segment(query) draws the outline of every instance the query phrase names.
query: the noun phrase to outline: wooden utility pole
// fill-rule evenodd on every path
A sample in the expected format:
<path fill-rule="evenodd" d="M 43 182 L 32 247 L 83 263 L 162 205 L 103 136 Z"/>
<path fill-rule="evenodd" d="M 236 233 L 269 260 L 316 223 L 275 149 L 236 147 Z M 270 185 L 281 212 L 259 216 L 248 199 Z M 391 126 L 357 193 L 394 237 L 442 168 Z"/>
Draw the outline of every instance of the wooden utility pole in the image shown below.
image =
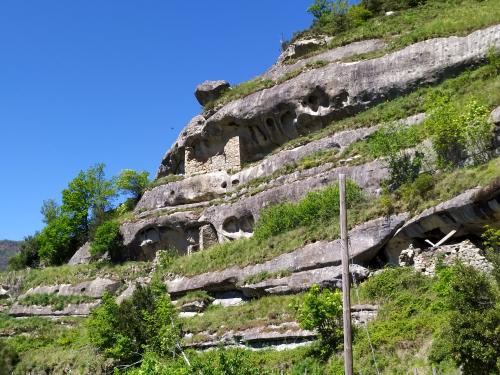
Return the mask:
<path fill-rule="evenodd" d="M 346 205 L 346 196 L 345 192 L 346 188 L 345 178 L 345 174 L 339 174 L 340 207 L 341 246 L 342 248 L 342 281 L 343 303 L 343 318 L 344 340 L 344 359 L 345 375 L 353 375 L 352 344 L 351 320 L 350 297 L 350 288 L 349 265 L 347 218 Z"/>

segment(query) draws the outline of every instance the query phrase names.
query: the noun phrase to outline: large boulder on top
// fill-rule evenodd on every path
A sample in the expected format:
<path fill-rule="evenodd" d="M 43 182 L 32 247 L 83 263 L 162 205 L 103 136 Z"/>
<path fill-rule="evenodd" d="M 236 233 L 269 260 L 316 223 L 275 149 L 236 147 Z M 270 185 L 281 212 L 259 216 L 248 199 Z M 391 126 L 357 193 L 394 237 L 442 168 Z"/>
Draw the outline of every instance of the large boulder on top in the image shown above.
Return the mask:
<path fill-rule="evenodd" d="M 204 106 L 206 104 L 219 98 L 224 91 L 230 88 L 230 84 L 224 80 L 218 80 L 214 81 L 206 81 L 196 87 L 195 96 L 200 104 Z"/>

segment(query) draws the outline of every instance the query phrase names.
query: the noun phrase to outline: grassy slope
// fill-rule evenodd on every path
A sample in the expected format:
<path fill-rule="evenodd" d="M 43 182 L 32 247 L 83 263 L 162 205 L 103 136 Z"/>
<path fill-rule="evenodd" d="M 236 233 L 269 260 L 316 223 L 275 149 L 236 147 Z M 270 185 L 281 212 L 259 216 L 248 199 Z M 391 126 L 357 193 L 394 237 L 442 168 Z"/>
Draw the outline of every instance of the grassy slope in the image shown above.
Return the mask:
<path fill-rule="evenodd" d="M 477 1 L 473 0 L 464 0 L 462 1 L 436 2 L 431 1 L 424 5 L 419 7 L 398 12 L 390 17 L 380 16 L 370 19 L 366 23 L 335 36 L 332 42 L 326 47 L 310 53 L 307 57 L 322 52 L 326 50 L 357 41 L 375 38 L 385 39 L 390 45 L 384 50 L 364 55 L 360 55 L 350 59 L 363 59 L 375 57 L 407 46 L 414 43 L 431 38 L 455 35 L 465 35 L 474 30 L 497 24 L 500 19 L 500 3 L 496 0 Z M 207 109 L 217 105 L 221 105 L 283 82 L 298 75 L 301 71 L 297 71 L 275 82 L 271 80 L 254 79 L 235 86 L 214 103 L 209 103 Z M 300 34 L 306 36 L 319 32 L 324 34 L 327 30 L 316 30 L 312 29 Z"/>

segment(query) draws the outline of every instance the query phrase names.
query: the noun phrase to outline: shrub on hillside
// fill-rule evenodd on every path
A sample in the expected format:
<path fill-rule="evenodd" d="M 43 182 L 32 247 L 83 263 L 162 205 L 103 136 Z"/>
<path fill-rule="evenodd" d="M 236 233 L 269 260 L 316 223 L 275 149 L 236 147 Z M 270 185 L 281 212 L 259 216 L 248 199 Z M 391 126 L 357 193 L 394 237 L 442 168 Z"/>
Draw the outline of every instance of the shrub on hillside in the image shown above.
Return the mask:
<path fill-rule="evenodd" d="M 115 181 L 115 185 L 118 191 L 122 193 L 132 195 L 132 199 L 138 200 L 149 185 L 149 181 L 148 179 L 149 173 L 146 171 L 137 172 L 136 170 L 126 169 L 121 171 Z"/>
<path fill-rule="evenodd" d="M 435 362 L 440 362 L 450 357 L 460 367 L 465 375 L 480 374 L 491 374 L 500 372 L 500 340 L 500 307 L 498 303 L 498 292 L 491 283 L 487 275 L 471 267 L 459 263 L 454 266 L 446 301 L 452 310 L 448 325 L 443 332 L 433 344 L 430 359 Z"/>
<path fill-rule="evenodd" d="M 487 107 L 474 100 L 469 101 L 462 110 L 457 109 L 446 96 L 442 96 L 438 94 L 429 99 L 434 103 L 429 111 L 430 113 L 425 122 L 426 127 L 431 137 L 433 144 L 433 148 L 437 155 L 437 163 L 439 168 L 451 168 L 463 166 L 468 158 L 472 164 L 481 164 L 487 161 L 491 157 L 492 135 L 491 131 L 492 125 L 489 119 L 489 111 Z"/>
<path fill-rule="evenodd" d="M 38 254 L 40 247 L 39 239 L 38 238 L 39 234 L 37 233 L 34 235 L 26 236 L 20 246 L 21 248 L 20 252 L 15 255 L 9 259 L 8 264 L 8 270 L 20 270 L 28 267 L 35 268 L 39 266 L 40 259 Z"/>
<path fill-rule="evenodd" d="M 119 230 L 119 224 L 114 221 L 106 221 L 98 227 L 96 230 L 90 246 L 90 251 L 91 255 L 96 256 L 101 255 L 107 252 L 113 257 L 118 254 L 122 246 L 122 238 L 121 234 Z"/>
<path fill-rule="evenodd" d="M 327 188 L 321 191 L 308 193 L 303 199 L 296 203 L 286 202 L 272 206 L 263 210 L 259 219 L 256 224 L 254 235 L 261 240 L 301 226 L 308 226 L 318 224 L 338 216 L 339 212 L 339 187 L 335 185 Z M 346 196 L 347 206 L 351 207 L 362 200 L 362 191 L 354 182 L 348 181 L 346 185 Z"/>
<path fill-rule="evenodd" d="M 485 251 L 487 259 L 493 264 L 493 275 L 498 285 L 500 286 L 500 229 L 491 227 L 487 225 L 481 237 L 483 241 L 483 246 L 485 247 Z"/>
<path fill-rule="evenodd" d="M 131 298 L 123 301 L 119 306 L 111 296 L 105 294 L 101 305 L 93 311 L 88 322 L 89 333 L 91 343 L 101 350 L 105 356 L 116 359 L 123 364 L 130 364 L 139 360 L 145 352 L 151 352 L 163 356 L 170 357 L 178 353 L 180 348 L 179 344 L 181 330 L 177 320 L 176 311 L 170 300 L 164 285 L 158 281 L 153 281 L 150 286 L 144 287 L 138 284 Z"/>
<path fill-rule="evenodd" d="M 322 355 L 327 355 L 338 349 L 343 340 L 342 319 L 342 295 L 338 290 L 334 291 L 326 289 L 321 290 L 318 285 L 313 285 L 309 291 L 304 297 L 303 303 L 297 306 L 297 318 L 302 328 L 310 330 L 317 330 L 320 338 L 320 351 Z"/>

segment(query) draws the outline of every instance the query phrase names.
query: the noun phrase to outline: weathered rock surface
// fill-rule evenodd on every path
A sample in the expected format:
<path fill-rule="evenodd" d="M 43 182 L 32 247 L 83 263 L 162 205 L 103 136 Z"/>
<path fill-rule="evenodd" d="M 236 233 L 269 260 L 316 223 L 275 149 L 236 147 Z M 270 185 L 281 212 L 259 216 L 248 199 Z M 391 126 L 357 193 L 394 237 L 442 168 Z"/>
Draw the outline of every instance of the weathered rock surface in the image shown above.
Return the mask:
<path fill-rule="evenodd" d="M 154 259 L 156 251 L 162 249 L 177 249 L 180 254 L 185 254 L 190 252 L 196 250 L 199 242 L 199 227 L 205 223 L 198 222 L 199 214 L 191 211 L 176 212 L 169 215 L 152 217 L 135 221 L 125 222 L 120 226 L 120 230 L 123 237 L 123 243 L 127 250 L 123 256 L 128 259 L 141 260 L 150 260 Z"/>
<path fill-rule="evenodd" d="M 230 88 L 230 84 L 224 80 L 219 80 L 215 81 L 206 81 L 196 87 L 195 96 L 199 103 L 203 106 L 210 102 L 218 99 L 224 91 Z"/>
<path fill-rule="evenodd" d="M 274 279 L 270 279 L 254 284 L 247 284 L 240 287 L 246 297 L 258 297 L 263 295 L 282 294 L 292 294 L 307 291 L 312 285 L 317 284 L 324 288 L 339 289 L 342 287 L 342 266 L 334 266 L 332 267 L 327 267 L 294 273 L 290 276 Z M 369 272 L 365 267 L 354 264 L 350 266 L 350 274 L 358 281 L 362 281 L 367 278 Z"/>
<path fill-rule="evenodd" d="M 500 25 L 474 32 L 467 36 L 432 39 L 418 43 L 379 58 L 351 63 L 333 63 L 321 68 L 306 72 L 281 84 L 227 104 L 207 119 L 199 116 L 184 129 L 174 145 L 163 160 L 158 173 L 159 177 L 172 173 L 182 173 L 186 146 L 191 149 L 190 158 L 200 161 L 206 160 L 221 151 L 229 140 L 235 137 L 240 137 L 241 162 L 247 162 L 261 159 L 276 147 L 291 139 L 322 127 L 333 120 L 344 117 L 388 99 L 411 91 L 423 84 L 434 83 L 445 77 L 456 74 L 468 67 L 483 61 L 488 50 L 492 45 L 500 47 Z"/>
<path fill-rule="evenodd" d="M 465 237 L 469 235 L 480 235 L 484 230 L 486 224 L 500 223 L 500 178 L 490 186 L 483 188 L 479 187 L 469 190 L 447 201 L 426 210 L 406 223 L 397 232 L 384 249 L 388 261 L 394 264 L 398 264 L 398 259 L 402 250 L 407 248 L 412 244 L 417 247 L 428 247 L 423 240 L 428 239 L 435 243 L 453 230 L 457 230 L 454 238 Z"/>
<path fill-rule="evenodd" d="M 220 345 L 227 346 L 239 346 L 255 348 L 260 348 L 290 343 L 312 342 L 317 336 L 316 332 L 301 329 L 296 322 L 288 322 L 277 325 L 272 325 L 261 327 L 250 328 L 242 331 L 230 331 L 220 335 L 208 332 L 200 333 L 204 339 L 196 342 L 190 342 L 191 334 L 184 337 L 187 342 L 184 346 L 189 348 L 198 349 L 206 349 Z"/>
<path fill-rule="evenodd" d="M 237 290 L 241 290 L 240 284 L 248 277 L 264 272 L 274 272 L 278 270 L 289 270 L 293 272 L 298 272 L 339 265 L 341 261 L 341 245 L 340 240 L 330 241 L 320 241 L 302 247 L 292 252 L 281 255 L 274 259 L 263 263 L 242 268 L 234 267 L 220 271 L 206 273 L 190 277 L 180 277 L 166 282 L 168 290 L 173 296 L 185 294 L 189 291 L 203 289 L 211 292 Z M 385 243 L 404 222 L 406 214 L 373 220 L 353 228 L 349 233 L 351 241 L 350 255 L 354 262 L 363 264 L 370 261 Z M 320 277 L 321 273 L 315 276 Z"/>
<path fill-rule="evenodd" d="M 292 64 L 284 64 L 285 59 L 296 58 L 295 52 L 295 48 L 289 48 L 281 55 L 276 64 L 267 71 L 260 78 L 267 79 L 277 80 L 289 73 L 305 67 L 309 64 L 319 61 L 324 61 L 331 62 L 341 60 L 341 59 L 382 49 L 387 45 L 384 41 L 377 39 L 372 39 L 352 43 L 323 52 L 307 58 L 302 59 Z"/>
<path fill-rule="evenodd" d="M 75 285 L 67 284 L 48 286 L 40 286 L 29 289 L 24 295 L 41 294 L 56 294 L 62 296 L 79 295 L 97 298 L 101 298 L 106 292 L 113 294 L 120 286 L 122 282 L 119 281 L 101 278 L 97 278 L 93 280 L 80 283 Z"/>
<path fill-rule="evenodd" d="M 296 172 L 276 181 L 276 186 L 249 197 L 242 197 L 234 203 L 224 204 L 205 208 L 199 220 L 209 222 L 215 227 L 221 241 L 225 239 L 238 239 L 248 237 L 252 234 L 254 222 L 258 219 L 261 210 L 266 206 L 286 201 L 296 201 L 305 196 L 308 192 L 326 187 L 336 182 L 339 174 L 344 173 L 346 177 L 354 181 L 367 192 L 373 194 L 379 189 L 380 182 L 388 177 L 388 171 L 383 161 L 378 160 L 362 165 L 350 167 L 341 167 L 332 169 L 327 165 Z M 294 181 L 299 175 L 302 179 Z"/>
<path fill-rule="evenodd" d="M 90 242 L 87 242 L 79 248 L 71 258 L 68 262 L 69 265 L 85 264 L 90 262 L 92 258 L 92 257 L 90 253 Z"/>
<path fill-rule="evenodd" d="M 453 265 L 458 259 L 464 263 L 472 266 L 480 271 L 488 273 L 492 271 L 493 267 L 491 263 L 484 257 L 481 250 L 468 240 L 456 244 L 444 245 L 436 248 L 422 249 L 411 247 L 402 251 L 399 258 L 399 264 L 402 266 L 411 266 L 416 270 L 430 276 L 434 276 L 436 266 L 438 261 L 446 265 Z"/>
<path fill-rule="evenodd" d="M 324 46 L 332 40 L 332 37 L 325 35 L 321 36 L 317 36 L 312 38 L 304 39 L 300 39 L 293 42 L 289 44 L 287 48 L 282 52 L 278 58 L 277 63 L 278 64 L 282 63 L 287 60 L 290 59 L 298 58 L 323 46 Z"/>
<path fill-rule="evenodd" d="M 12 306 L 9 311 L 9 315 L 17 317 L 32 316 L 86 316 L 90 314 L 91 310 L 99 305 L 100 301 L 90 303 L 74 304 L 70 304 L 66 306 L 63 310 L 53 310 L 53 307 L 49 306 L 23 305 L 16 303 Z"/>

